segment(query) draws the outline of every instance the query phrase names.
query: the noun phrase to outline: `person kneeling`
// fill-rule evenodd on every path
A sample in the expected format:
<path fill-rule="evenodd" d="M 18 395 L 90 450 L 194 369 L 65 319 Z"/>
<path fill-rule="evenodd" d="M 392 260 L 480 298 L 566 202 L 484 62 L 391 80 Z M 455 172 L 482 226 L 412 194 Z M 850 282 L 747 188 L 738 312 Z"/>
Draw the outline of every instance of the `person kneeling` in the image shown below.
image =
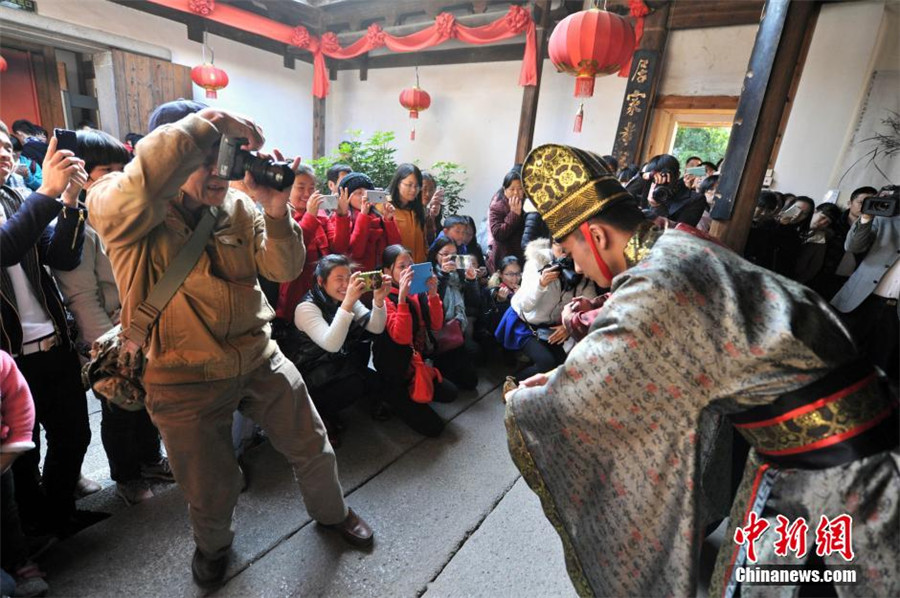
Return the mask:
<path fill-rule="evenodd" d="M 376 339 L 373 352 L 375 367 L 384 378 L 386 386 L 385 398 L 393 412 L 412 428 L 425 436 L 437 437 L 445 426 L 443 421 L 427 402 L 452 402 L 458 395 L 457 387 L 422 360 L 432 356 L 435 346 L 433 331 L 442 329 L 444 321 L 443 305 L 437 291 L 438 281 L 433 274 L 427 281 L 427 292 L 409 296 L 413 278 L 413 258 L 410 250 L 401 245 L 390 245 L 382 254 L 383 272 L 391 276 L 392 283 L 386 303 L 387 314 L 386 333 Z"/>
<path fill-rule="evenodd" d="M 344 256 L 331 254 L 320 259 L 315 270 L 315 283 L 296 307 L 294 320 L 301 336 L 296 364 L 306 383 L 312 400 L 324 421 L 332 446 L 337 447 L 340 443 L 338 435 L 342 428 L 339 412 L 353 404 L 363 394 L 381 388 L 380 378 L 368 365 L 372 337 L 384 331 L 386 319 L 385 298 L 391 287 L 391 277 L 381 275 L 376 279 L 367 279 L 361 272 L 351 274 L 351 262 Z M 358 299 L 368 291 L 368 285 L 375 286 L 371 312 Z"/>

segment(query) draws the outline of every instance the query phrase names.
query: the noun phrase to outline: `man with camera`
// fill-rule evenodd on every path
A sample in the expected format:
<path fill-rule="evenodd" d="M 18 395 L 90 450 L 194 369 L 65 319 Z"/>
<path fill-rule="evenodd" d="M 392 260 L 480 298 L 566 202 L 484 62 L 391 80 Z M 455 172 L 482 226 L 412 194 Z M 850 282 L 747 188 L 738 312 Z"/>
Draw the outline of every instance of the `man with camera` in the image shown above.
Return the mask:
<path fill-rule="evenodd" d="M 290 166 L 248 155 L 243 149 L 233 154 L 248 172 L 243 180 L 253 199 L 233 189 L 217 173 L 233 173 L 236 164 L 217 164 L 220 140 L 243 138 L 251 151 L 263 144 L 261 129 L 250 119 L 183 99 L 159 106 L 150 117 L 149 133 L 138 145 L 135 158 L 122 173 L 108 174 L 91 188 L 88 198 L 93 224 L 107 248 L 119 288 L 122 306 L 121 319 L 125 330 L 136 317 L 149 322 L 144 377 L 147 410 L 162 434 L 176 479 L 187 497 L 196 545 L 191 569 L 197 584 L 208 588 L 222 582 L 233 537 L 232 514 L 242 485 L 230 435 L 233 411 L 238 409 L 263 427 L 274 445 L 290 461 L 309 515 L 321 524 L 338 529 L 349 542 L 362 547 L 372 544 L 372 529 L 345 505 L 332 447 L 299 373 L 270 338 L 269 322 L 275 314 L 258 287 L 257 275 L 281 282 L 296 279 L 305 261 L 305 251 L 298 226 L 287 213 Z M 199 259 L 155 322 L 137 309 L 202 222 L 208 221 L 207 210 L 214 219 L 213 230 Z"/>
<path fill-rule="evenodd" d="M 887 186 L 877 195 L 864 200 L 861 214 L 851 227 L 844 245 L 845 251 L 855 254 L 868 253 L 851 276 L 830 302 L 842 314 L 861 349 L 872 362 L 886 372 L 894 382 L 898 381 L 900 334 L 900 324 L 898 300 L 900 293 L 900 212 L 900 186 Z"/>

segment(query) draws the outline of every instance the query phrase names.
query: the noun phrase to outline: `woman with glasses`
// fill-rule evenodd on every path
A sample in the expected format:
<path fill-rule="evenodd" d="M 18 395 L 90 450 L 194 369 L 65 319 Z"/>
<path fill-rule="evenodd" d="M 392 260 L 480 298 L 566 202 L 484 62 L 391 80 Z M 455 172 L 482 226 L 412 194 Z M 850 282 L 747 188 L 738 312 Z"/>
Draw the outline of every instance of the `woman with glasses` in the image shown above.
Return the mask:
<path fill-rule="evenodd" d="M 401 244 L 411 250 L 415 264 L 427 261 L 426 233 L 426 213 L 421 197 L 423 182 L 423 177 L 419 168 L 413 164 L 405 163 L 399 166 L 387 190 L 390 196 L 390 200 L 396 209 L 394 219 L 399 230 L 401 239 Z"/>

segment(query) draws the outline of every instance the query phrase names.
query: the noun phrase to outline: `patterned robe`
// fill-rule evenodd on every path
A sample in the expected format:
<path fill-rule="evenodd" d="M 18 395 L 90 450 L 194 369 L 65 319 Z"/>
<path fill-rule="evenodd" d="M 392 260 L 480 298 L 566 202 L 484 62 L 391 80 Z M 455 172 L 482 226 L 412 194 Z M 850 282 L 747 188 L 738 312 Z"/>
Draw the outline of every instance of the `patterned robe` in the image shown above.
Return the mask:
<path fill-rule="evenodd" d="M 727 249 L 682 231 L 646 225 L 635 234 L 625 252 L 629 268 L 613 280 L 611 295 L 601 309 L 588 336 L 577 345 L 544 386 L 519 390 L 510 397 L 506 419 L 511 454 L 562 538 L 569 574 L 579 594 L 606 596 L 695 596 L 700 547 L 706 526 L 727 513 L 731 424 L 725 416 L 774 402 L 780 395 L 803 387 L 858 356 L 847 331 L 825 302 L 809 289 L 757 267 Z M 776 512 L 793 519 L 804 514 L 814 525 L 820 515 L 853 514 L 857 563 L 863 563 L 859 584 L 838 587 L 846 595 L 900 595 L 898 520 L 900 481 L 896 448 L 846 465 L 816 471 L 769 468 L 769 498 L 763 513 L 774 529 Z M 746 496 L 758 471 L 759 458 L 753 450 L 731 521 L 742 521 L 747 507 Z M 734 552 L 730 526 L 714 579 L 723 585 Z M 744 586 L 742 597 L 759 590 L 772 595 L 773 586 Z M 710 596 L 723 596 L 723 588 L 712 587 Z"/>

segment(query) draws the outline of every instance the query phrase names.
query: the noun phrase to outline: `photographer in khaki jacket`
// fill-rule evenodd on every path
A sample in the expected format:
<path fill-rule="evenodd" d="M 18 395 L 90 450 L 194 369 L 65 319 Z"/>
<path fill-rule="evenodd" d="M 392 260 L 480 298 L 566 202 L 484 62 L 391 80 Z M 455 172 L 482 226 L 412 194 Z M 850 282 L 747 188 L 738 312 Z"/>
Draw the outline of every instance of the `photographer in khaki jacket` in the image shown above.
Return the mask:
<path fill-rule="evenodd" d="M 192 564 L 193 579 L 204 588 L 222 582 L 233 537 L 232 514 L 242 485 L 230 435 L 232 414 L 236 408 L 264 427 L 272 443 L 292 464 L 307 510 L 319 523 L 337 528 L 348 541 L 359 546 L 371 545 L 373 533 L 366 523 L 345 506 L 334 455 L 321 420 L 310 401 L 305 384 L 293 364 L 283 356 L 271 339 L 269 322 L 275 315 L 256 282 L 258 274 L 275 281 L 291 281 L 300 274 L 306 255 L 299 228 L 287 213 L 288 193 L 259 185 L 248 175 L 244 182 L 253 199 L 229 187 L 228 182 L 216 176 L 215 165 L 221 136 L 248 138 L 251 151 L 263 145 L 261 130 L 249 119 L 182 99 L 159 106 L 150 117 L 150 133 L 138 145 L 135 158 L 122 173 L 107 174 L 90 189 L 88 200 L 94 225 L 108 251 L 121 298 L 123 328 L 128 326 L 136 309 L 188 239 L 204 208 L 212 210 L 217 220 L 203 254 L 160 317 L 144 348 L 147 359 L 145 371 L 146 407 L 163 437 L 175 477 L 188 499 L 196 546 Z"/>

